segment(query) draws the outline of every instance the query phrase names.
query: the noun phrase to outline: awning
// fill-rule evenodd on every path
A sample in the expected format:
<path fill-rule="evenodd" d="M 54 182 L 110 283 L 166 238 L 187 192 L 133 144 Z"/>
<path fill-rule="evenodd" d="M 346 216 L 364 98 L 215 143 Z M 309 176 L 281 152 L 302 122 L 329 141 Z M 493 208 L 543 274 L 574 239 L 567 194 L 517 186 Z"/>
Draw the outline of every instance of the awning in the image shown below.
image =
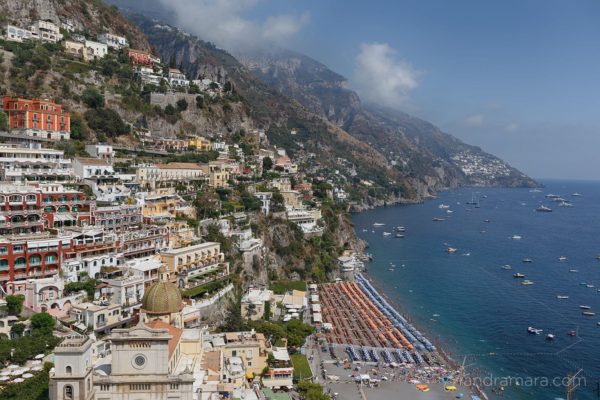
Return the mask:
<path fill-rule="evenodd" d="M 75 217 L 73 215 L 69 214 L 64 214 L 56 213 L 58 214 L 54 214 L 54 222 L 60 222 L 71 221 L 75 221 Z"/>

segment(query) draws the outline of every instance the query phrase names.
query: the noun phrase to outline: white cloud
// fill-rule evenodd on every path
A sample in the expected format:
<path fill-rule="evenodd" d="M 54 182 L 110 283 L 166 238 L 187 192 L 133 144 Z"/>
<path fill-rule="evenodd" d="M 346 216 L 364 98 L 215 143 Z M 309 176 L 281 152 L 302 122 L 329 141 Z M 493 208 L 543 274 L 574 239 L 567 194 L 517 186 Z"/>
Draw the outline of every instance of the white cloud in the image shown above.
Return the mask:
<path fill-rule="evenodd" d="M 356 63 L 352 78 L 352 85 L 364 99 L 391 107 L 396 107 L 404 104 L 408 99 L 410 92 L 418 86 L 419 73 L 408 64 L 397 57 L 397 52 L 388 43 L 367 43 L 361 45 L 361 49 L 356 59 Z"/>
<path fill-rule="evenodd" d="M 185 30 L 195 34 L 202 39 L 210 41 L 223 48 L 234 51 L 248 48 L 269 46 L 274 44 L 284 45 L 304 27 L 310 20 L 310 13 L 273 15 L 260 19 L 251 18 L 246 15 L 257 6 L 259 0 L 158 0 L 166 7 L 174 12 L 177 20 L 177 25 Z"/>
<path fill-rule="evenodd" d="M 510 132 L 514 132 L 518 130 L 519 129 L 519 125 L 516 123 L 512 122 L 508 124 L 507 125 L 505 128 L 506 131 Z"/>
<path fill-rule="evenodd" d="M 483 114 L 475 114 L 467 117 L 464 122 L 466 126 L 474 127 L 478 127 L 482 125 L 484 121 L 485 117 Z"/>

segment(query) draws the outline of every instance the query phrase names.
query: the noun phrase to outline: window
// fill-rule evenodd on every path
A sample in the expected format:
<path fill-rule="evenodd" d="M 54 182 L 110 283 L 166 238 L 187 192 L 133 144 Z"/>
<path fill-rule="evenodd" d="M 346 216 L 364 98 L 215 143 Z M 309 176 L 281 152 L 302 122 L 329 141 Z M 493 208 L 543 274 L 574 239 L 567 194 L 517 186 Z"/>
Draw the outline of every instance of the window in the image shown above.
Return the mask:
<path fill-rule="evenodd" d="M 68 374 L 72 374 L 72 368 L 71 366 L 67 366 L 66 369 L 66 373 Z"/>
<path fill-rule="evenodd" d="M 73 398 L 73 387 L 70 385 L 66 385 L 64 388 L 64 398 L 67 400 L 72 400 Z"/>
<path fill-rule="evenodd" d="M 110 385 L 108 384 L 101 384 L 100 386 L 100 390 L 103 391 L 109 391 L 110 389 Z"/>

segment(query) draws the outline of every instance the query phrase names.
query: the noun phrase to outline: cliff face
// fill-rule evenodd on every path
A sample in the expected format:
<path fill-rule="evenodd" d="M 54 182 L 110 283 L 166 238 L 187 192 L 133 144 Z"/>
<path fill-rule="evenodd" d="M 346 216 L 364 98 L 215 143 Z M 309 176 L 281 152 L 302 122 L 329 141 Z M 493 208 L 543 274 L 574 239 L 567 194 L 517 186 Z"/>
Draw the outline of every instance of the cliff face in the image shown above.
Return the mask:
<path fill-rule="evenodd" d="M 134 48 L 146 50 L 150 49 L 149 45 L 144 36 L 139 30 L 120 14 L 116 7 L 107 5 L 101 1 L 93 0 L 0 0 L 0 11 L 7 21 L 25 27 L 38 20 L 49 20 L 60 26 L 62 22 L 70 22 L 75 30 L 88 32 L 94 35 L 108 31 L 126 37 Z"/>

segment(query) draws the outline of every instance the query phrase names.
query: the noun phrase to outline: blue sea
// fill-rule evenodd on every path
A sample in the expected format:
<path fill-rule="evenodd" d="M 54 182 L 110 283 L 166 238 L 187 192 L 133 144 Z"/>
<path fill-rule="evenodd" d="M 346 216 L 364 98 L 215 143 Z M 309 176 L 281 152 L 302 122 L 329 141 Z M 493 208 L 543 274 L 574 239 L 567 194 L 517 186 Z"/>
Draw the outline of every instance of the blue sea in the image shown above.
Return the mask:
<path fill-rule="evenodd" d="M 506 385 L 503 399 L 547 399 L 566 398 L 565 377 L 580 370 L 575 399 L 596 399 L 596 388 L 600 378 L 600 280 L 600 208 L 600 182 L 572 181 L 545 181 L 540 193 L 528 189 L 468 188 L 440 193 L 437 199 L 414 205 L 383 207 L 352 216 L 358 236 L 368 242 L 375 260 L 368 265 L 368 276 L 420 329 L 449 352 L 456 361 L 485 378 L 490 398 L 497 398 L 491 390 Z M 561 207 L 544 196 L 549 193 L 559 195 L 572 203 L 574 207 Z M 395 226 L 405 226 L 405 239 L 382 235 L 384 231 L 392 232 Z M 512 275 L 519 272 L 535 283 L 527 287 Z M 579 305 L 590 306 L 596 316 L 583 316 Z M 550 207 L 554 212 L 535 212 L 540 204 Z M 529 326 L 544 330 L 538 335 L 526 333 Z M 479 208 L 467 203 L 479 197 Z M 438 207 L 449 204 L 451 213 Z M 547 340 L 547 333 L 555 334 L 555 340 Z M 447 247 L 457 248 L 456 252 L 448 254 Z M 512 265 L 512 270 L 501 269 L 505 264 Z M 577 337 L 568 336 L 569 331 L 577 331 Z M 386 223 L 381 227 L 373 227 L 374 222 Z M 523 263 L 524 258 L 532 259 L 532 263 Z M 558 300 L 557 295 L 570 297 Z M 432 218 L 444 218 L 435 223 Z M 516 234 L 521 240 L 511 239 Z"/>

